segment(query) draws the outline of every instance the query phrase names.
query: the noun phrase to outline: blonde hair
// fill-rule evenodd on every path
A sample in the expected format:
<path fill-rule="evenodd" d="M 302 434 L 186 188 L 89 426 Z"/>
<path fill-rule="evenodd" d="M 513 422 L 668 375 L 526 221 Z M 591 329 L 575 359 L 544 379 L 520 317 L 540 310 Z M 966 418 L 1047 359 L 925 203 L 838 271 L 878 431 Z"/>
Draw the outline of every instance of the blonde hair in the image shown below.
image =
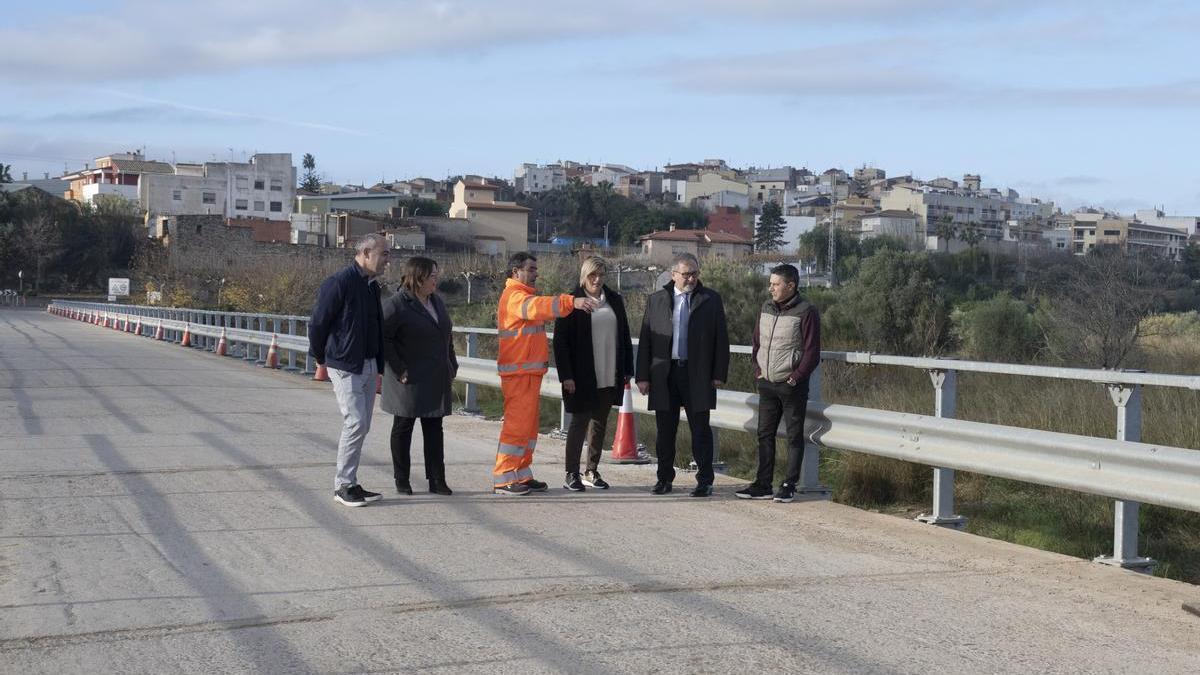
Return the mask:
<path fill-rule="evenodd" d="M 589 256 L 583 262 L 581 266 L 579 284 L 583 286 L 588 276 L 595 272 L 607 273 L 607 263 L 604 258 L 597 256 Z"/>

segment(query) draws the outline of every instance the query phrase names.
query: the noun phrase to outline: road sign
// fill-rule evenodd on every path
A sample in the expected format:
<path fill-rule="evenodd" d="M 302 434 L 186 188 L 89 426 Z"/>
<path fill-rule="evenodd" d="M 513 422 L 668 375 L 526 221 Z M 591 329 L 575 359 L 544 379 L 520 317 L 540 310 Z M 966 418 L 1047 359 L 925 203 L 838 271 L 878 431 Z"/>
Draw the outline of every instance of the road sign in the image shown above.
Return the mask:
<path fill-rule="evenodd" d="M 108 283 L 108 292 L 109 296 L 116 296 L 120 297 L 125 296 L 129 296 L 130 284 L 130 280 L 127 278 L 109 278 Z"/>

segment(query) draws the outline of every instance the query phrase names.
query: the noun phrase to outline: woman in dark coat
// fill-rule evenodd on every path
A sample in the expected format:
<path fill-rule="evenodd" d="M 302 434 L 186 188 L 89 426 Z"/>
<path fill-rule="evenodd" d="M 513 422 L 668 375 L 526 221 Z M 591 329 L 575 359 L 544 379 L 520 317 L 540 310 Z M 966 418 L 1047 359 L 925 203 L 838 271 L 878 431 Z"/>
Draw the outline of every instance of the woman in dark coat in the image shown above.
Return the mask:
<path fill-rule="evenodd" d="M 621 404 L 625 386 L 634 373 L 631 337 L 622 297 L 604 284 L 607 265 L 603 258 L 591 256 L 582 263 L 579 284 L 573 292 L 574 297 L 589 297 L 600 304 L 592 313 L 574 312 L 556 320 L 554 330 L 554 355 L 559 378 L 563 388 L 564 406 L 571 416 L 566 443 L 564 489 L 582 492 L 586 486 L 604 490 L 609 487 L 597 470 L 604 442 L 607 420 L 612 406 Z M 589 450 L 586 471 L 580 475 L 580 457 L 585 434 Z"/>
<path fill-rule="evenodd" d="M 400 290 L 383 302 L 383 321 L 385 370 L 380 408 L 394 417 L 390 440 L 396 488 L 400 494 L 413 494 L 409 478 L 411 437 L 416 419 L 421 421 L 426 476 L 431 493 L 452 495 L 445 478 L 442 418 L 451 413 L 451 384 L 458 367 L 452 339 L 452 324 L 443 301 L 435 292 L 438 280 L 437 263 L 429 258 L 412 257 L 404 265 Z"/>

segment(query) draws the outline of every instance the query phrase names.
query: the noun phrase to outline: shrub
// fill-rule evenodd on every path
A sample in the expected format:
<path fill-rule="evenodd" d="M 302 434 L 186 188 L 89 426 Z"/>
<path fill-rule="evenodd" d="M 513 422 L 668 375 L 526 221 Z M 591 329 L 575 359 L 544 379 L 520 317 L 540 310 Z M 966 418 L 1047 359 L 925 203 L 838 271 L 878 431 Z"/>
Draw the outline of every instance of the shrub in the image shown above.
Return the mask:
<path fill-rule="evenodd" d="M 1042 347 L 1042 341 L 1033 316 L 1027 304 L 1006 294 L 1000 294 L 989 300 L 963 304 L 951 313 L 952 333 L 961 346 L 960 353 L 965 357 L 974 359 L 1021 363 L 1031 361 Z"/>

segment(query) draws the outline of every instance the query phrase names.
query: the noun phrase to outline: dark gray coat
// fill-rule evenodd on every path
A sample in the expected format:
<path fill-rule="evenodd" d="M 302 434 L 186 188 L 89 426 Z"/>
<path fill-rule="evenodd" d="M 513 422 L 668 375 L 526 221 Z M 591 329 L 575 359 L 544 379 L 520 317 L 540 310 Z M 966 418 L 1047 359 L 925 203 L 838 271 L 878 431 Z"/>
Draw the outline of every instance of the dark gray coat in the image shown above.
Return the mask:
<path fill-rule="evenodd" d="M 569 413 L 582 413 L 591 411 L 599 403 L 592 342 L 591 313 L 575 310 L 570 314 L 555 321 L 553 348 L 559 381 L 574 379 L 577 389 L 573 394 L 564 393 L 564 406 Z M 613 398 L 607 403 L 619 406 L 622 402 L 624 380 L 633 375 L 632 341 L 623 299 L 619 294 L 604 286 L 604 296 L 614 312 L 617 322 L 617 343 L 615 384 Z M 580 285 L 571 293 L 575 297 L 585 297 L 586 293 Z"/>
<path fill-rule="evenodd" d="M 412 418 L 445 416 L 451 413 L 451 382 L 459 368 L 452 341 L 452 324 L 443 301 L 436 293 L 430 297 L 439 318 L 437 324 L 415 296 L 407 290 L 402 290 L 383 301 L 383 348 L 385 364 L 381 403 L 382 410 L 393 415 Z M 407 385 L 399 380 L 407 375 Z"/>
<path fill-rule="evenodd" d="M 691 302 L 688 338 L 688 374 L 691 387 L 685 406 L 696 411 L 710 410 L 716 407 L 716 389 L 711 385 L 712 380 L 727 381 L 730 354 L 725 312 L 720 294 L 698 283 Z M 673 283 L 669 283 L 648 298 L 639 338 L 637 357 L 636 381 L 650 382 L 649 408 L 656 411 L 669 409 L 670 403 L 668 386 L 673 332 Z"/>

